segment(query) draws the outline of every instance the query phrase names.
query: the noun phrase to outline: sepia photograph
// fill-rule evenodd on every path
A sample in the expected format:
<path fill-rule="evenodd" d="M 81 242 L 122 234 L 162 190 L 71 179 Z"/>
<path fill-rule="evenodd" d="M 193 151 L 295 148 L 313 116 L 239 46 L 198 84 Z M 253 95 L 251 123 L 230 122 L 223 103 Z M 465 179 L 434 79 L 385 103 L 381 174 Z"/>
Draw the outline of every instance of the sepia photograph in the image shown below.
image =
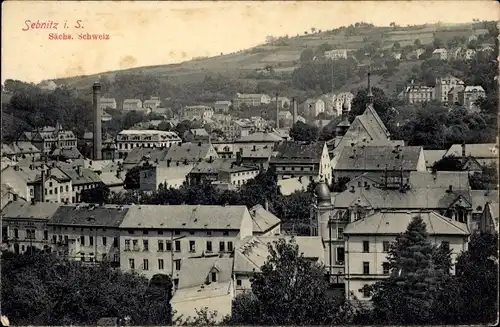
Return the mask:
<path fill-rule="evenodd" d="M 403 325 L 497 325 L 499 318 L 498 243 L 499 221 L 499 58 L 500 2 L 494 1 L 35 1 L 2 1 L 1 68 L 0 326 L 274 326 L 339 325 L 346 326 Z"/>

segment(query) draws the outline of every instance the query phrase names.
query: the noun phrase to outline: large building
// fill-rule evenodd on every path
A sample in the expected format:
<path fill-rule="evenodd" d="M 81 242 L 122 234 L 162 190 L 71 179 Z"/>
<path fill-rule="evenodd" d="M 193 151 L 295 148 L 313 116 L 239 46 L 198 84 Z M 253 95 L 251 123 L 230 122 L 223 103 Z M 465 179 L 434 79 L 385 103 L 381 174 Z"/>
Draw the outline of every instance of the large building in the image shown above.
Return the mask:
<path fill-rule="evenodd" d="M 436 78 L 435 89 L 435 99 L 440 102 L 444 104 L 448 104 L 448 93 L 454 88 L 465 85 L 463 81 L 453 76 L 449 75 L 444 77 Z"/>
<path fill-rule="evenodd" d="M 123 111 L 131 111 L 135 110 L 136 111 L 142 109 L 142 101 L 139 99 L 126 99 L 123 101 L 123 105 L 122 107 Z"/>
<path fill-rule="evenodd" d="M 238 93 L 236 97 L 233 100 L 233 104 L 234 108 L 240 108 L 243 103 L 249 107 L 253 107 L 271 103 L 271 98 L 269 95 L 263 94 L 242 94 Z"/>
<path fill-rule="evenodd" d="M 195 106 L 187 106 L 182 109 L 182 119 L 185 120 L 201 120 L 210 119 L 214 115 L 214 111 L 212 107 L 201 105 L 197 105 Z"/>
<path fill-rule="evenodd" d="M 325 102 L 321 99 L 309 99 L 304 102 L 303 107 L 303 111 L 305 115 L 311 117 L 315 118 L 318 114 L 325 112 Z"/>
<path fill-rule="evenodd" d="M 182 141 L 180 137 L 175 132 L 171 132 L 155 130 L 123 130 L 116 136 L 116 142 L 119 158 L 123 158 L 126 154 L 130 153 L 133 149 L 138 147 L 155 148 L 170 147 L 181 143 Z"/>
<path fill-rule="evenodd" d="M 100 100 L 100 108 L 102 111 L 106 109 L 117 109 L 117 104 L 115 98 L 106 98 L 102 97 Z"/>
<path fill-rule="evenodd" d="M 143 108 L 149 108 L 153 110 L 153 112 L 156 108 L 160 107 L 161 103 L 160 99 L 157 97 L 152 97 L 148 100 L 145 100 L 143 103 Z"/>
<path fill-rule="evenodd" d="M 18 141 L 25 142 L 31 142 L 32 145 L 38 149 L 44 154 L 48 154 L 55 149 L 68 149 L 77 147 L 77 139 L 73 132 L 69 130 L 64 130 L 60 124 L 56 124 L 56 127 L 44 127 L 38 130 L 33 130 L 31 133 L 27 132 L 22 134 Z"/>
<path fill-rule="evenodd" d="M 343 59 L 347 59 L 347 49 L 336 49 L 332 50 L 326 51 L 324 53 L 325 58 L 334 60 Z"/>
<path fill-rule="evenodd" d="M 419 85 L 415 85 L 411 85 L 406 87 L 403 94 L 404 100 L 408 103 L 412 104 L 417 103 L 429 102 L 435 99 L 435 91 L 434 87 L 431 87 Z"/>
<path fill-rule="evenodd" d="M 466 86 L 458 95 L 458 103 L 463 106 L 467 109 L 471 111 L 479 111 L 480 109 L 476 102 L 482 98 L 486 98 L 486 94 L 484 89 L 480 86 Z"/>

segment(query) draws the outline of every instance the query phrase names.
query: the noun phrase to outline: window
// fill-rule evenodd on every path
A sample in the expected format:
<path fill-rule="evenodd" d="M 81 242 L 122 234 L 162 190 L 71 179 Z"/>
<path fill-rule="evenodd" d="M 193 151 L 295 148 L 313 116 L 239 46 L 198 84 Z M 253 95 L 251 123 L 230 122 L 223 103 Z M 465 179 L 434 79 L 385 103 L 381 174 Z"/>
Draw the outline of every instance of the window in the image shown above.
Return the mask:
<path fill-rule="evenodd" d="M 89 239 L 89 245 L 92 246 L 93 246 L 94 242 L 94 240 L 93 236 L 90 236 Z"/>
<path fill-rule="evenodd" d="M 388 241 L 383 241 L 383 252 L 388 252 L 390 247 L 390 242 Z"/>
<path fill-rule="evenodd" d="M 45 229 L 43 239 L 46 240 L 48 240 L 48 231 L 46 230 Z"/>
<path fill-rule="evenodd" d="M 107 246 L 107 237 L 102 237 L 102 244 L 103 246 Z"/>
<path fill-rule="evenodd" d="M 212 272 L 211 275 L 211 280 L 212 282 L 216 282 L 217 280 L 217 274 L 216 272 Z"/>
<path fill-rule="evenodd" d="M 363 274 L 365 275 L 369 275 L 370 271 L 369 273 L 369 262 L 363 262 Z"/>
<path fill-rule="evenodd" d="M 64 238 L 64 244 L 67 245 L 68 245 L 69 241 L 69 239 L 68 235 L 65 235 Z"/>
<path fill-rule="evenodd" d="M 162 259 L 158 259 L 158 268 L 159 270 L 163 270 L 164 268 L 164 260 Z"/>
<path fill-rule="evenodd" d="M 190 231 L 189 233 L 190 235 L 194 235 L 194 231 Z"/>
<path fill-rule="evenodd" d="M 134 231 L 132 230 L 128 230 L 128 234 L 133 235 L 134 233 Z"/>
<path fill-rule="evenodd" d="M 81 261 L 84 262 L 85 260 L 85 253 L 81 253 L 80 255 L 81 257 Z"/>
<path fill-rule="evenodd" d="M 162 240 L 158 240 L 158 252 L 163 252 L 164 250 L 164 244 Z"/>
<path fill-rule="evenodd" d="M 338 263 L 336 264 L 340 264 L 344 262 L 345 260 L 345 252 L 344 247 L 338 247 L 336 251 L 337 252 L 337 256 L 336 258 Z"/>
<path fill-rule="evenodd" d="M 148 230 L 143 230 L 143 235 L 148 235 Z"/>
<path fill-rule="evenodd" d="M 384 262 L 382 265 L 383 269 L 383 274 L 385 275 L 389 274 L 389 264 L 388 262 Z"/>
<path fill-rule="evenodd" d="M 228 251 L 231 252 L 233 251 L 233 244 L 230 240 L 227 245 L 228 245 Z"/>
<path fill-rule="evenodd" d="M 175 263 L 175 270 L 178 271 L 181 269 L 181 260 L 179 259 L 174 261 Z"/>
<path fill-rule="evenodd" d="M 369 241 L 363 241 L 363 251 L 364 253 L 368 253 L 369 251 Z"/>
<path fill-rule="evenodd" d="M 337 230 L 337 239 L 339 240 L 343 240 L 344 238 L 343 234 L 344 230 L 344 228 L 340 228 L 340 226 Z"/>
<path fill-rule="evenodd" d="M 363 290 L 362 288 L 363 296 L 364 298 L 368 298 L 370 296 L 370 292 L 368 288 L 368 285 L 364 285 Z"/>
<path fill-rule="evenodd" d="M 176 235 L 180 235 L 180 231 L 177 230 L 173 233 Z"/>
<path fill-rule="evenodd" d="M 54 189 L 54 193 L 57 194 L 58 194 L 58 191 L 57 187 Z"/>
<path fill-rule="evenodd" d="M 60 191 L 62 194 L 63 190 L 63 186 L 60 186 Z"/>
<path fill-rule="evenodd" d="M 189 242 L 189 246 L 190 252 L 195 252 L 195 241 L 191 240 Z"/>
<path fill-rule="evenodd" d="M 118 254 L 114 254 L 113 258 L 113 262 L 119 262 L 120 255 Z"/>
<path fill-rule="evenodd" d="M 53 185 L 53 183 L 51 182 L 49 182 L 49 187 L 52 187 Z"/>
<path fill-rule="evenodd" d="M 181 250 L 181 242 L 182 241 L 179 240 L 175 241 L 175 250 L 176 252 L 180 252 Z"/>
<path fill-rule="evenodd" d="M 85 244 L 85 236 L 81 235 L 83 236 L 80 236 L 80 242 L 83 247 Z"/>
<path fill-rule="evenodd" d="M 172 242 L 170 241 L 166 241 L 165 243 L 166 247 L 166 251 L 172 251 Z"/>
<path fill-rule="evenodd" d="M 441 246 L 443 249 L 448 251 L 450 249 L 450 245 L 449 242 L 445 241 L 442 241 L 441 244 Z"/>
<path fill-rule="evenodd" d="M 163 231 L 161 230 L 159 230 L 158 233 L 158 235 L 163 235 Z"/>
<path fill-rule="evenodd" d="M 130 251 L 130 240 L 125 240 L 125 251 Z"/>
<path fill-rule="evenodd" d="M 149 270 L 149 263 L 148 259 L 143 259 L 143 270 Z"/>
<path fill-rule="evenodd" d="M 133 249 L 134 251 L 138 251 L 139 250 L 138 245 L 138 240 L 132 240 Z"/>
<path fill-rule="evenodd" d="M 134 259 L 129 259 L 129 268 L 131 269 L 135 269 L 135 263 Z"/>
<path fill-rule="evenodd" d="M 211 236 L 212 234 L 212 232 L 210 231 L 208 231 L 206 232 L 207 236 Z"/>
<path fill-rule="evenodd" d="M 237 279 L 237 286 L 242 286 L 242 281 L 239 279 Z"/>
<path fill-rule="evenodd" d="M 149 251 L 149 244 L 148 240 L 143 240 L 143 250 L 145 251 Z"/>
<path fill-rule="evenodd" d="M 211 241 L 207 241 L 206 244 L 206 251 L 208 252 L 212 252 L 212 243 Z"/>
<path fill-rule="evenodd" d="M 219 252 L 224 252 L 225 250 L 225 244 L 222 240 L 219 244 Z"/>
<path fill-rule="evenodd" d="M 119 242 L 118 237 L 114 237 L 113 243 L 113 247 L 118 247 Z"/>
<path fill-rule="evenodd" d="M 228 231 L 224 231 L 223 234 L 223 236 L 228 236 L 229 234 L 229 232 Z"/>

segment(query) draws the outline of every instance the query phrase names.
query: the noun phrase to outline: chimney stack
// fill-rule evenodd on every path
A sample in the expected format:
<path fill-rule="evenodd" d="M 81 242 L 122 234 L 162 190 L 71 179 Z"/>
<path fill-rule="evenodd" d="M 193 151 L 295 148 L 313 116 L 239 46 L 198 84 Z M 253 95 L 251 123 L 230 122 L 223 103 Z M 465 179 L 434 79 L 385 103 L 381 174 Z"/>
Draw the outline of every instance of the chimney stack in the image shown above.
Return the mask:
<path fill-rule="evenodd" d="M 465 164 L 466 158 L 466 146 L 465 142 L 466 141 L 462 142 L 461 146 L 462 150 L 462 160 Z"/>
<path fill-rule="evenodd" d="M 102 154 L 102 142 L 101 121 L 101 116 L 100 99 L 101 95 L 100 93 L 101 87 L 98 81 L 93 84 L 93 106 L 94 120 L 93 143 L 93 160 L 101 160 Z"/>
<path fill-rule="evenodd" d="M 279 111 L 281 110 L 279 110 L 278 95 L 280 94 L 276 93 L 276 129 L 279 129 Z"/>
<path fill-rule="evenodd" d="M 43 170 L 41 170 L 41 201 L 42 203 L 45 202 L 45 171 Z"/>
<path fill-rule="evenodd" d="M 368 95 L 367 93 L 368 101 L 368 105 L 373 105 L 373 96 L 371 84 L 371 67 L 370 70 L 368 72 Z"/>
<path fill-rule="evenodd" d="M 293 109 L 293 124 L 296 124 L 297 122 L 297 106 L 296 99 L 294 98 L 292 99 Z"/>

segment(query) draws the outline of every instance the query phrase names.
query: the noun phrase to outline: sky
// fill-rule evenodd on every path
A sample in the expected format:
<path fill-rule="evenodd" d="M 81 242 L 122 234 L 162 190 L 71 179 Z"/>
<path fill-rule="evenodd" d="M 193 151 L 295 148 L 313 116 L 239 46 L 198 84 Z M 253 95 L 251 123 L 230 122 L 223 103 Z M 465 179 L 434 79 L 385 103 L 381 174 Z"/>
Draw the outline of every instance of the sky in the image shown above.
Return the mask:
<path fill-rule="evenodd" d="M 14 79 L 38 83 L 42 80 L 92 74 L 109 71 L 136 67 L 176 63 L 188 60 L 193 57 L 218 55 L 252 47 L 262 43 L 268 35 L 278 36 L 302 34 L 311 28 L 326 30 L 363 21 L 379 26 L 387 26 L 392 22 L 401 25 L 431 23 L 461 23 L 470 22 L 475 18 L 482 20 L 498 20 L 500 16 L 500 5 L 495 1 L 460 1 L 330 1 L 314 2 L 272 1 L 210 2 L 98 1 L 86 2 L 66 1 L 7 1 L 2 3 L 2 23 L 1 80 Z M 109 34 L 109 40 L 80 40 L 78 34 Z M 27 27 L 36 22 L 43 23 L 58 23 L 57 29 L 32 29 Z M 50 33 L 71 34 L 74 40 L 49 40 Z"/>

